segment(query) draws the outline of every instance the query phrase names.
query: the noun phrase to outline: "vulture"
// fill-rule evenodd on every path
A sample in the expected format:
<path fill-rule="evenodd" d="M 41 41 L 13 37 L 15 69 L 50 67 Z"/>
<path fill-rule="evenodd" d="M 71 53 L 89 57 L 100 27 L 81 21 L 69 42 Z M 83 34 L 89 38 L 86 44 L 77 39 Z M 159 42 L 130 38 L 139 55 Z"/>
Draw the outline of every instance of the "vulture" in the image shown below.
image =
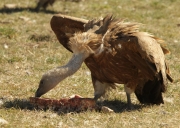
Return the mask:
<path fill-rule="evenodd" d="M 139 29 L 140 24 L 138 23 L 125 22 L 124 20 L 116 18 L 112 15 L 107 15 L 103 18 L 88 20 L 83 19 L 69 16 L 65 15 L 57 14 L 52 17 L 51 22 L 51 27 L 60 43 L 68 50 L 73 53 L 71 58 L 67 64 L 63 66 L 57 67 L 46 72 L 42 77 L 40 81 L 39 86 L 35 94 L 35 97 L 39 97 L 41 96 L 53 88 L 60 82 L 67 77 L 74 74 L 81 66 L 84 61 L 91 72 L 92 83 L 94 88 L 94 98 L 96 101 L 102 96 L 110 89 L 115 87 L 116 84 L 124 84 L 124 89 L 126 93 L 127 99 L 127 106 L 131 109 L 132 105 L 130 95 L 134 92 L 136 96 L 140 103 L 145 104 L 158 104 L 164 103 L 162 93 L 166 92 L 168 81 L 173 82 L 169 69 L 165 61 L 165 54 L 169 53 L 169 51 L 160 45 L 164 41 L 146 32 L 141 32 Z"/>
<path fill-rule="evenodd" d="M 39 11 L 41 7 L 45 10 L 46 10 L 46 9 L 50 4 L 52 6 L 55 2 L 57 0 L 38 0 L 35 10 L 38 11 Z M 81 0 L 60 0 L 65 2 L 66 1 L 78 2 Z"/>

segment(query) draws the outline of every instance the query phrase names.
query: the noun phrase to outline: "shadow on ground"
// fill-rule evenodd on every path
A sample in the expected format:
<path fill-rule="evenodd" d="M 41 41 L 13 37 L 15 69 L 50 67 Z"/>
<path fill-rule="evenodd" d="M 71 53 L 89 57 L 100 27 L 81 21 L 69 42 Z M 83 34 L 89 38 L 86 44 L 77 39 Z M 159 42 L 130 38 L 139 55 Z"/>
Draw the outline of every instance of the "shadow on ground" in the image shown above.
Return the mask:
<path fill-rule="evenodd" d="M 104 101 L 101 105 L 101 106 L 105 106 L 111 109 L 116 113 L 121 113 L 125 111 L 134 111 L 142 109 L 142 107 L 145 105 L 139 104 L 133 104 L 132 107 L 133 107 L 132 110 L 128 110 L 127 106 L 127 102 L 125 102 L 118 100 L 114 100 L 112 101 Z"/>
<path fill-rule="evenodd" d="M 27 11 L 35 13 L 42 12 L 51 14 L 62 13 L 60 12 L 49 10 L 42 10 L 38 11 L 34 8 L 30 7 L 18 7 L 16 8 L 9 9 L 7 8 L 0 8 L 0 13 L 5 13 L 9 14 L 18 12 Z"/>
<path fill-rule="evenodd" d="M 12 108 L 18 109 L 33 110 L 39 110 L 46 111 L 47 109 L 48 108 L 44 109 L 41 109 L 36 106 L 32 105 L 29 101 L 28 99 L 13 99 L 15 100 L 10 100 L 4 101 L 4 104 L 0 107 L 3 108 L 9 109 Z M 121 113 L 127 111 L 127 104 L 128 103 L 117 100 L 113 100 L 115 101 L 105 101 L 99 104 L 98 102 L 99 107 L 100 106 L 105 106 L 111 109 L 116 113 Z M 133 104 L 133 109 L 130 111 L 134 111 L 142 109 L 144 105 L 138 104 L 134 105 Z M 70 112 L 73 113 L 75 112 L 80 113 L 76 111 L 62 111 L 59 109 L 57 110 L 53 110 L 53 111 L 58 113 L 59 114 L 65 114 Z M 101 112 L 102 111 L 96 110 L 97 112 Z"/>
<path fill-rule="evenodd" d="M 8 109 L 12 108 L 19 109 L 24 109 L 33 110 L 36 108 L 28 101 L 30 100 L 24 99 L 16 99 L 12 100 L 5 100 L 2 106 L 2 108 L 7 108 Z"/>

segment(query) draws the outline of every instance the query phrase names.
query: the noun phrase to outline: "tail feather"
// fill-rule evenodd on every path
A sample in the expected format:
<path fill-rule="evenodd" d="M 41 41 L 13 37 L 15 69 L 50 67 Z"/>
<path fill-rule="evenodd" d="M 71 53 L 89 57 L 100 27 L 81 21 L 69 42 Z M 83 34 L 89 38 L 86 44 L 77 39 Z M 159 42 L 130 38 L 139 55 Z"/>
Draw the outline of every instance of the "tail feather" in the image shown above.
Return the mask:
<path fill-rule="evenodd" d="M 137 98 L 140 102 L 140 103 L 149 104 L 155 104 L 160 105 L 158 104 L 164 103 L 162 95 L 162 92 L 164 92 L 165 85 L 163 84 L 162 80 L 155 79 L 154 81 L 150 81 L 150 80 L 145 83 L 143 87 L 142 92 L 140 93 L 137 91 L 135 91 L 135 94 Z"/>

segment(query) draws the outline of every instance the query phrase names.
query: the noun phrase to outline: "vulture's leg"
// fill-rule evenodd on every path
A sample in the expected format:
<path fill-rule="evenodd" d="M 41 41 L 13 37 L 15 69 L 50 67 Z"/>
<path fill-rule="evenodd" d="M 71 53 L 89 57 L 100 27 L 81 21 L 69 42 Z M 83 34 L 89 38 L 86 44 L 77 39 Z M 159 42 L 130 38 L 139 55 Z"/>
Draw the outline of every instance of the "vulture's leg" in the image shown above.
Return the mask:
<path fill-rule="evenodd" d="M 112 88 L 115 89 L 116 87 L 116 85 L 112 83 L 107 83 L 103 82 L 103 83 L 99 81 L 92 76 L 92 80 L 94 89 L 94 99 L 97 101 L 101 96 L 105 96 L 106 92 Z"/>
<path fill-rule="evenodd" d="M 105 94 L 106 90 L 107 86 L 106 88 L 107 85 L 104 83 L 99 82 L 101 81 L 96 80 L 93 82 L 94 90 L 94 98 L 96 101 L 102 96 Z"/>
<path fill-rule="evenodd" d="M 128 106 L 128 110 L 130 110 L 134 107 L 132 107 L 131 98 L 131 94 L 130 94 L 126 92 L 127 100 Z"/>
<path fill-rule="evenodd" d="M 131 101 L 131 93 L 133 93 L 133 90 L 126 85 L 128 84 L 124 85 L 124 88 L 126 93 L 128 106 L 128 110 L 134 109 L 133 108 Z"/>
<path fill-rule="evenodd" d="M 41 7 L 46 8 L 48 5 L 49 0 L 39 0 L 35 9 L 37 11 L 39 11 Z"/>
<path fill-rule="evenodd" d="M 56 0 L 52 0 L 48 3 L 52 6 L 53 6 L 53 5 Z"/>
<path fill-rule="evenodd" d="M 40 1 L 40 0 L 39 1 L 39 3 L 38 1 L 36 8 L 34 9 L 38 12 L 40 9 L 42 5 Z"/>

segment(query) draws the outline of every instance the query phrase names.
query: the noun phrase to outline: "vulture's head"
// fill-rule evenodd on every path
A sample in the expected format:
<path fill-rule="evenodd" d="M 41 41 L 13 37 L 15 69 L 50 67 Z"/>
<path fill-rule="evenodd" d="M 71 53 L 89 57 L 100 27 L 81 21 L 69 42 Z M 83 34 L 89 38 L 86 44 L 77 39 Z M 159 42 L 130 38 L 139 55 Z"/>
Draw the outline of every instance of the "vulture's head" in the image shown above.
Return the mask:
<path fill-rule="evenodd" d="M 59 82 L 63 80 L 63 75 L 64 77 L 63 73 L 64 74 L 68 71 L 62 70 L 64 69 L 59 67 L 52 69 L 48 71 L 48 72 L 43 75 L 39 83 L 39 86 L 35 94 L 35 97 L 39 97 L 47 92 L 56 86 Z"/>
<path fill-rule="evenodd" d="M 86 33 L 78 33 L 73 36 L 75 37 L 70 38 L 69 45 L 70 49 L 73 51 L 73 55 L 69 62 L 65 65 L 60 67 L 56 67 L 56 68 L 50 70 L 43 75 L 40 81 L 39 86 L 35 94 L 35 97 L 39 97 L 41 96 L 53 88 L 60 82 L 67 77 L 74 74 L 81 66 L 81 65 L 85 59 L 96 52 L 97 52 L 98 48 L 101 44 L 100 42 L 101 42 L 96 34 L 92 33 L 84 32 Z"/>

